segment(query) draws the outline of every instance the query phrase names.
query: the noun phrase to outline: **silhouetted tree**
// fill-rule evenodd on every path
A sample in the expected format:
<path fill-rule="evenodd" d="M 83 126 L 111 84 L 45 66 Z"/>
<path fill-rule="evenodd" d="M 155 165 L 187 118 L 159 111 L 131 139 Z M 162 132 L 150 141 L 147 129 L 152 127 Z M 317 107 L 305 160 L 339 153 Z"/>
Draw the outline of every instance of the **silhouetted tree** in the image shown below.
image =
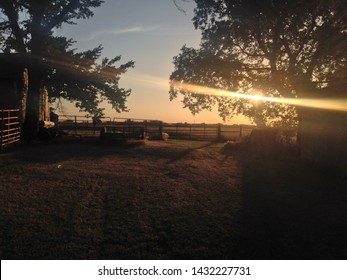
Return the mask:
<path fill-rule="evenodd" d="M 103 48 L 99 46 L 89 51 L 79 52 L 71 48 L 74 41 L 65 37 L 55 35 L 53 31 L 65 24 L 75 24 L 77 19 L 86 19 L 93 16 L 92 9 L 100 6 L 105 1 L 99 0 L 55 0 L 51 1 L 39 0 L 0 0 L 0 47 L 4 53 L 20 53 L 29 58 L 27 67 L 29 71 L 28 111 L 32 110 L 32 115 L 35 119 L 35 111 L 37 107 L 39 93 L 43 86 L 48 89 L 51 99 L 64 98 L 75 102 L 77 107 L 94 115 L 100 115 L 103 110 L 97 107 L 101 101 L 107 100 L 117 112 L 126 110 L 125 102 L 131 91 L 119 87 L 118 82 L 121 74 L 125 73 L 127 69 L 134 66 L 134 62 L 130 61 L 117 67 L 116 65 L 122 57 L 118 56 L 112 59 L 105 58 L 98 62 Z"/>
<path fill-rule="evenodd" d="M 272 124 L 277 121 L 292 123 L 300 113 L 300 109 L 269 102 L 255 102 L 250 100 L 217 96 L 205 96 L 181 86 L 184 82 L 233 91 L 277 97 L 302 98 L 344 94 L 343 86 L 336 86 L 337 81 L 341 82 L 346 79 L 347 43 L 347 0 L 195 0 L 197 5 L 193 20 L 195 28 L 200 29 L 202 33 L 202 41 L 199 49 L 183 47 L 180 54 L 174 58 L 175 69 L 171 75 L 170 99 L 174 98 L 183 93 L 183 102 L 194 114 L 204 109 L 210 109 L 213 105 L 218 104 L 220 116 L 224 118 L 241 113 L 251 118 L 259 124 Z"/>

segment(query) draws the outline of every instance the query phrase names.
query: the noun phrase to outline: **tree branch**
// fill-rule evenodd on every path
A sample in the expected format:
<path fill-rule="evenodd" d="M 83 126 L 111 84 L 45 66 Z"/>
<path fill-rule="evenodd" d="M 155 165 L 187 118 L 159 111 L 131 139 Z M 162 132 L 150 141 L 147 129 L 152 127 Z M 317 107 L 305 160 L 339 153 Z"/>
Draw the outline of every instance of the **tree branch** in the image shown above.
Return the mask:
<path fill-rule="evenodd" d="M 64 18 L 72 11 L 76 9 L 77 4 L 79 4 L 79 0 L 71 0 L 71 2 L 64 7 L 60 13 L 55 16 L 43 27 L 42 31 L 46 33 L 51 31 L 52 29 L 58 25 L 63 22 Z"/>
<path fill-rule="evenodd" d="M 18 13 L 14 4 L 12 1 L 7 1 L 0 6 L 3 8 L 4 13 L 7 17 L 8 18 L 10 27 L 15 38 L 16 46 L 18 52 L 23 53 L 27 53 L 27 50 L 24 43 L 24 39 L 22 35 L 22 31 L 19 25 L 18 20 Z"/>
<path fill-rule="evenodd" d="M 177 0 L 172 0 L 175 6 L 178 10 L 186 15 L 186 11 L 180 6 L 177 4 Z M 181 1 L 185 2 L 189 2 L 186 0 L 181 0 Z"/>

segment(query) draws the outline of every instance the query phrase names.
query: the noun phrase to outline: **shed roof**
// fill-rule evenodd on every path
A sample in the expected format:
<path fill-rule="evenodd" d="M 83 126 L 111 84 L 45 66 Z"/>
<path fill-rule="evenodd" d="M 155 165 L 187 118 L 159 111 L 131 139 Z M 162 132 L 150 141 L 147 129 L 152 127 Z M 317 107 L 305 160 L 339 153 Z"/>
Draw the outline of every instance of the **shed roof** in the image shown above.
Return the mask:
<path fill-rule="evenodd" d="M 45 62 L 42 58 L 36 58 L 33 56 L 28 54 L 8 53 L 0 53 L 0 79 L 13 79 L 17 78 L 23 74 L 23 69 L 27 68 L 31 70 L 37 70 L 46 68 L 47 66 Z"/>

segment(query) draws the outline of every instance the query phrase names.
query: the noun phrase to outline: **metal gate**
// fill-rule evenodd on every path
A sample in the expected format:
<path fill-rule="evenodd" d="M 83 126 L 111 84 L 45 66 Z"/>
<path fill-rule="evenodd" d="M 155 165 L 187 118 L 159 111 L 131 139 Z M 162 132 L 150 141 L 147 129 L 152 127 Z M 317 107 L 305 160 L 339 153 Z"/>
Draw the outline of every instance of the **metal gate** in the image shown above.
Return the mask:
<path fill-rule="evenodd" d="M 0 138 L 1 152 L 2 152 L 5 146 L 15 143 L 20 141 L 20 126 L 19 113 L 19 109 L 9 109 L 7 110 L 0 110 Z"/>

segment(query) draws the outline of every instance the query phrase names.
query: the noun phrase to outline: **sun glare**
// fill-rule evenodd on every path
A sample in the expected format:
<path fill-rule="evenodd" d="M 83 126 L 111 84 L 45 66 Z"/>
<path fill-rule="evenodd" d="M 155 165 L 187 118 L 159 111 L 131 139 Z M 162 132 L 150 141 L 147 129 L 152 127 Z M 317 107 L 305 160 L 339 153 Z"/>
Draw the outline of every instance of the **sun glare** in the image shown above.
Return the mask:
<path fill-rule="evenodd" d="M 255 101 L 260 101 L 262 97 L 263 96 L 258 95 L 254 95 L 254 96 L 250 98 Z"/>
<path fill-rule="evenodd" d="M 261 101 L 279 103 L 296 106 L 343 111 L 347 111 L 347 99 L 329 99 L 325 98 L 321 99 L 285 98 L 269 97 L 262 95 L 261 91 L 256 89 L 250 94 L 207 87 L 186 83 L 179 81 L 171 81 L 171 85 L 180 90 L 200 94 L 218 96 L 222 96 L 239 98 L 252 100 L 257 104 Z M 167 90 L 169 81 L 161 78 L 142 74 L 143 73 L 132 73 L 131 75 L 127 74 L 130 79 L 153 85 Z M 63 68 L 67 68 L 74 71 L 75 69 L 63 61 L 54 60 L 53 63 L 59 65 Z M 104 72 L 103 75 L 108 75 L 113 76 L 113 73 Z"/>
<path fill-rule="evenodd" d="M 198 94 L 202 94 L 218 96 L 226 96 L 252 100 L 257 102 L 262 101 L 278 103 L 303 107 L 308 107 L 313 108 L 333 110 L 339 111 L 343 111 L 347 112 L 347 99 L 321 98 L 322 99 L 314 98 L 285 98 L 269 97 L 263 96 L 258 93 L 254 94 L 249 94 L 229 91 L 189 84 L 173 81 L 173 85 L 185 91 L 189 91 L 194 92 Z"/>

